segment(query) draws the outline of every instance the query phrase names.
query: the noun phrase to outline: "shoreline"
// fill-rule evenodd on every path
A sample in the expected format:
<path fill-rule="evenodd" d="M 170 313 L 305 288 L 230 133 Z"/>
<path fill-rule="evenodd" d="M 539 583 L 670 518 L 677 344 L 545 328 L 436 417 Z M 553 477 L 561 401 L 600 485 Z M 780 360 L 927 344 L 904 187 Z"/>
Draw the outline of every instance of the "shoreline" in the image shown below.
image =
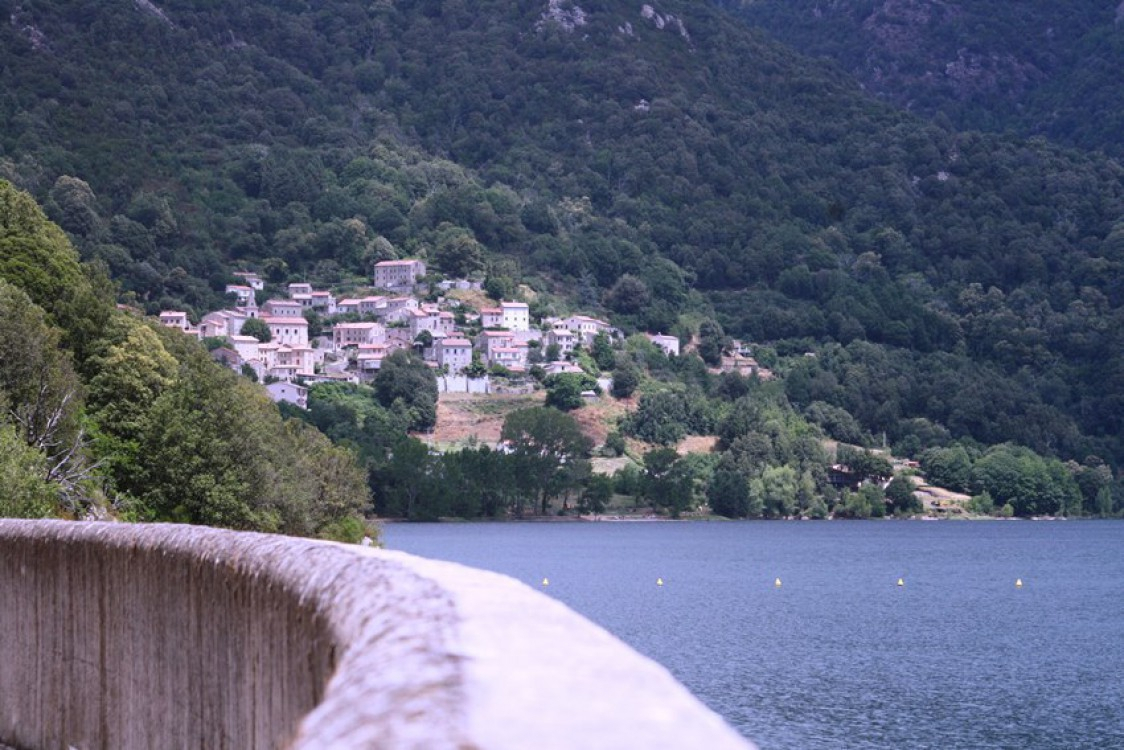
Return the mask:
<path fill-rule="evenodd" d="M 404 518 L 384 518 L 376 517 L 369 519 L 379 524 L 409 524 L 438 523 L 450 525 L 484 523 L 544 524 L 563 523 L 658 523 L 759 521 L 766 522 L 839 522 L 843 523 L 880 522 L 957 522 L 985 521 L 990 522 L 1063 522 L 1087 520 L 1122 520 L 1118 518 L 1087 517 L 1071 518 L 1063 516 L 1019 517 L 1008 518 L 984 515 L 928 516 L 923 515 L 900 517 L 889 516 L 877 518 L 831 518 L 815 519 L 807 517 L 761 518 L 730 518 L 714 515 L 673 518 L 652 514 L 634 516 L 615 514 L 588 514 L 582 515 L 548 516 L 531 516 L 520 518 L 478 518 L 442 517 L 435 520 L 415 521 Z"/>

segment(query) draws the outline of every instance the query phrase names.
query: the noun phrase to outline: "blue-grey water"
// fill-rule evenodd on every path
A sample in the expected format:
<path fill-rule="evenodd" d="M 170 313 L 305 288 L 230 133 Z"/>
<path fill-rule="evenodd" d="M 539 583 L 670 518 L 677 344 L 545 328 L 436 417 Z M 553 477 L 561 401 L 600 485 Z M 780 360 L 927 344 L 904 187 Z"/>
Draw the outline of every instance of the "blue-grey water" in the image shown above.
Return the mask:
<path fill-rule="evenodd" d="M 764 750 L 809 750 L 823 748 L 1124 748 L 1124 522 L 868 522 L 844 522 L 392 524 L 383 528 L 386 547 L 506 573 L 555 597 L 665 666 L 696 695 Z"/>

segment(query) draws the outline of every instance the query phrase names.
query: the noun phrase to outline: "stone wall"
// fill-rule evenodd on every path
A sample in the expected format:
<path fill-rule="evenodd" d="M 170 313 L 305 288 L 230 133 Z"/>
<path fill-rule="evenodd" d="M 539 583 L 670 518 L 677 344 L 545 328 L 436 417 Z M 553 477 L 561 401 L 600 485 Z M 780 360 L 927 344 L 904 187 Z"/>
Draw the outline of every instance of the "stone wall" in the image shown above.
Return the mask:
<path fill-rule="evenodd" d="M 386 551 L 298 539 L 185 526 L 0 520 L 0 741 L 21 748 L 375 748 L 745 748 L 749 745 L 673 680 L 666 671 L 553 600 L 504 576 Z"/>

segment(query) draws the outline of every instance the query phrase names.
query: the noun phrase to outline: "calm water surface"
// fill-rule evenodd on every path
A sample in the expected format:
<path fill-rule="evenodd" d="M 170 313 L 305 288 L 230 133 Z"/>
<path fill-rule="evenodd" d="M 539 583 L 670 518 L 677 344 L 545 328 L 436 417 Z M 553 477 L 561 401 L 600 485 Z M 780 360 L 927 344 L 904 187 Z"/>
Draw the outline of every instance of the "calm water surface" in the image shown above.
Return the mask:
<path fill-rule="evenodd" d="M 386 547 L 506 573 L 539 589 L 545 576 L 551 584 L 544 590 L 670 669 L 687 687 L 764 750 L 842 748 L 1124 748 L 1124 522 L 871 522 L 800 522 L 387 525 L 383 534 Z"/>

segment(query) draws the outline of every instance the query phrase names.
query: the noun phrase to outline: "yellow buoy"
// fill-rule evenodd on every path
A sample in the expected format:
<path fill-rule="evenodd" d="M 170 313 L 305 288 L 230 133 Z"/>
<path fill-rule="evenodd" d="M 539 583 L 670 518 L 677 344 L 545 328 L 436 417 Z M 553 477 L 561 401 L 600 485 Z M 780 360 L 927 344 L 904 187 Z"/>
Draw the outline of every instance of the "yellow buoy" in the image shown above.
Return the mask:
<path fill-rule="evenodd" d="M 656 584 L 658 585 L 656 586 L 663 586 L 663 582 L 662 578 L 657 578 Z"/>
<path fill-rule="evenodd" d="M 778 576 L 775 580 L 774 585 L 776 588 L 780 588 L 782 586 L 782 582 L 780 578 Z"/>
<path fill-rule="evenodd" d="M 1016 580 L 1015 584 L 1016 588 L 1021 588 L 1023 587 L 1023 583 L 1021 579 L 1022 578 L 1020 578 Z"/>
<path fill-rule="evenodd" d="M 544 587 L 549 585 L 549 579 L 544 577 L 542 581 L 542 586 L 544 586 Z"/>
<path fill-rule="evenodd" d="M 904 587 L 904 579 L 900 577 L 897 581 L 897 586 L 902 587 Z"/>

